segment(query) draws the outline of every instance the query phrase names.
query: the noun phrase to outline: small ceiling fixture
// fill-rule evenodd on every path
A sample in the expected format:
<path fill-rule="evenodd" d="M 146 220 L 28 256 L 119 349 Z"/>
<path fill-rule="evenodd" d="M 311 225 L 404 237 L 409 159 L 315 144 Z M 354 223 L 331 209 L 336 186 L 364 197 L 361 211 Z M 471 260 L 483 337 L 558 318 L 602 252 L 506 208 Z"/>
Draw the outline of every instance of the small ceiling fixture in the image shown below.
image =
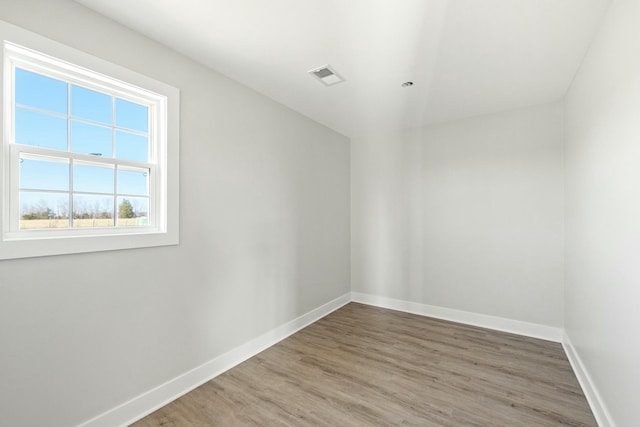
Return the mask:
<path fill-rule="evenodd" d="M 345 81 L 330 65 L 326 65 L 309 71 L 309 73 L 320 81 L 327 86 L 329 86 Z"/>
<path fill-rule="evenodd" d="M 408 82 L 404 82 L 401 86 L 404 88 L 410 87 L 414 85 L 415 84 L 411 81 L 406 81 Z"/>

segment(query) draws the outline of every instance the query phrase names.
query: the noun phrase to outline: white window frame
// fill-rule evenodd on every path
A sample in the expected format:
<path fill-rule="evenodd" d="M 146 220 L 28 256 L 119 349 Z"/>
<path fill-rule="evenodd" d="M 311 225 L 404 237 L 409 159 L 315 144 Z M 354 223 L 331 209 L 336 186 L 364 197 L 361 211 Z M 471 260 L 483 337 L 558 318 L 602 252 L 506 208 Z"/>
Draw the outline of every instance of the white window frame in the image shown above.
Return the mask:
<path fill-rule="evenodd" d="M 0 160 L 2 187 L 0 211 L 0 260 L 5 259 L 169 245 L 178 244 L 178 178 L 179 92 L 176 88 L 27 31 L 0 21 L 0 40 L 4 40 L 1 65 L 3 85 L 2 122 L 3 141 Z M 14 137 L 14 71 L 16 67 L 149 107 L 149 132 L 150 150 L 148 163 L 129 161 L 16 144 Z M 21 156 L 40 156 L 60 158 L 73 162 L 85 162 L 123 169 L 149 169 L 149 225 L 132 227 L 81 228 L 26 230 L 19 230 L 19 162 Z M 68 213 L 72 222 L 72 212 Z"/>

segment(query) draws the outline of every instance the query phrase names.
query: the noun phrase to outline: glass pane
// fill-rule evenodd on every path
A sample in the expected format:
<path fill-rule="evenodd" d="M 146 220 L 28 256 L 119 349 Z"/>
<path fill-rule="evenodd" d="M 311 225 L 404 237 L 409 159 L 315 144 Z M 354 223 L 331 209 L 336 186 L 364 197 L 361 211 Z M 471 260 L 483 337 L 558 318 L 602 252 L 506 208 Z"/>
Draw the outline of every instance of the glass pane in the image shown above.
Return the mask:
<path fill-rule="evenodd" d="M 147 133 L 148 131 L 148 107 L 120 99 L 116 98 L 116 127 L 125 128 Z"/>
<path fill-rule="evenodd" d="M 114 226 L 114 196 L 108 196 L 73 195 L 73 228 L 92 227 L 110 227 Z"/>
<path fill-rule="evenodd" d="M 116 158 L 142 162 L 148 162 L 148 138 L 146 137 L 122 131 L 116 131 L 116 143 L 115 156 Z"/>
<path fill-rule="evenodd" d="M 69 197 L 68 193 L 50 193 L 28 192 L 21 191 L 19 195 L 20 201 L 20 229 L 68 228 L 69 224 L 68 218 L 69 206 Z"/>
<path fill-rule="evenodd" d="M 139 195 L 148 196 L 148 177 L 149 173 L 148 170 L 144 171 L 137 171 L 118 169 L 118 194 L 135 195 Z"/>
<path fill-rule="evenodd" d="M 71 88 L 71 116 L 112 125 L 112 97 L 95 91 L 72 85 Z"/>
<path fill-rule="evenodd" d="M 16 143 L 26 145 L 67 151 L 67 119 L 20 108 L 16 108 L 15 125 L 15 135 Z"/>
<path fill-rule="evenodd" d="M 69 191 L 69 160 L 55 161 L 51 161 L 27 158 L 20 158 L 20 189 L 48 190 Z"/>
<path fill-rule="evenodd" d="M 77 153 L 89 154 L 99 156 L 112 157 L 112 133 L 111 128 L 75 121 L 71 121 L 71 151 Z"/>
<path fill-rule="evenodd" d="M 146 198 L 118 197 L 118 226 L 144 226 L 148 225 L 149 200 Z"/>
<path fill-rule="evenodd" d="M 67 83 L 18 68 L 15 68 L 15 100 L 16 104 L 37 108 L 66 115 L 67 113 L 67 100 L 68 94 Z"/>
<path fill-rule="evenodd" d="M 96 166 L 74 163 L 73 170 L 73 192 L 79 192 L 102 193 L 114 193 L 115 186 L 114 173 L 114 168 L 110 167 Z"/>

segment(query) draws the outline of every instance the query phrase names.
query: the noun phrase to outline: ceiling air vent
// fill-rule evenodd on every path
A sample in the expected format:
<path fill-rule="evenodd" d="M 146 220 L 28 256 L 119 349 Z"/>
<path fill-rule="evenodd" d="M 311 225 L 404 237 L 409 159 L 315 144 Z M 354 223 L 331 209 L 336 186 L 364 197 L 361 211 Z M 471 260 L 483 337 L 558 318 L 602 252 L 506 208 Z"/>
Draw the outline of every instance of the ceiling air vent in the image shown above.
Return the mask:
<path fill-rule="evenodd" d="M 337 74 L 335 70 L 328 65 L 326 65 L 309 71 L 309 73 L 320 81 L 327 86 L 339 83 L 345 80 Z"/>

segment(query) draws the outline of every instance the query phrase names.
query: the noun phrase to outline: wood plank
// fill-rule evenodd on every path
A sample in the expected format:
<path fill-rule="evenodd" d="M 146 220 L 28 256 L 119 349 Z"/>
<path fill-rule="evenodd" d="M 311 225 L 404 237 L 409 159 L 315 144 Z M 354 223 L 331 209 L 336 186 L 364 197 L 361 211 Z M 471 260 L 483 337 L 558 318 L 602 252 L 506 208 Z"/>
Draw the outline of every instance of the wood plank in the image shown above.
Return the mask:
<path fill-rule="evenodd" d="M 391 425 L 512 427 L 553 426 L 598 427 L 560 344 L 355 303 L 351 303 L 135 423 L 134 427 L 233 426 L 387 426 Z"/>

